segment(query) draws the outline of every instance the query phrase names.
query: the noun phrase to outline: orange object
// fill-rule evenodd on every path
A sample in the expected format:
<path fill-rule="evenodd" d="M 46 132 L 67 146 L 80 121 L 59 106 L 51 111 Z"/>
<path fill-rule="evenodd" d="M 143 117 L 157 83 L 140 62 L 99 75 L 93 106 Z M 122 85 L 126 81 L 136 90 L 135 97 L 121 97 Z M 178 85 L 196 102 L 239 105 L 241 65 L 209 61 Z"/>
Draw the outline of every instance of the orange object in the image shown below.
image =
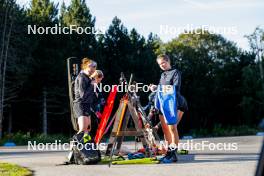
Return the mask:
<path fill-rule="evenodd" d="M 125 113 L 126 108 L 128 101 L 126 97 L 123 99 L 124 103 L 124 109 L 123 107 L 122 111 L 119 124 L 118 123 L 117 135 L 118 137 L 122 124 Z"/>
<path fill-rule="evenodd" d="M 102 114 L 100 119 L 101 119 L 100 123 L 97 130 L 95 138 L 95 143 L 98 144 L 99 144 L 104 134 L 105 129 L 109 118 L 111 114 L 114 104 L 115 97 L 117 93 L 117 85 L 114 85 L 113 89 L 110 93 L 108 97 L 107 101 Z"/>

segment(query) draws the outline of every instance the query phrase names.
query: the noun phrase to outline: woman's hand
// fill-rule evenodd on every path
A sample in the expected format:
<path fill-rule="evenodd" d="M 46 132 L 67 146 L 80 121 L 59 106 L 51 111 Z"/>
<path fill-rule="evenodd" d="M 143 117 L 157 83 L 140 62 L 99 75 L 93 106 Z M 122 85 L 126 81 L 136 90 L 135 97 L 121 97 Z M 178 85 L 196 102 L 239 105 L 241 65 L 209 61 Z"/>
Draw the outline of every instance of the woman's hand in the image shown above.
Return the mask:
<path fill-rule="evenodd" d="M 150 128 L 150 124 L 148 122 L 145 126 L 145 128 Z"/>

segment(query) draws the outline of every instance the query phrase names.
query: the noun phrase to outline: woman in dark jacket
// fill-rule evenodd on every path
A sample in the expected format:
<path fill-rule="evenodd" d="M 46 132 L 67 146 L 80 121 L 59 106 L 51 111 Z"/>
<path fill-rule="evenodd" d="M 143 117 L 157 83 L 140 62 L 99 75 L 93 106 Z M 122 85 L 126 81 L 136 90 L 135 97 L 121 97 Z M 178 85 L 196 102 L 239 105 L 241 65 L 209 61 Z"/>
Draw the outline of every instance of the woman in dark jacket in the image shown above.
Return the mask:
<path fill-rule="evenodd" d="M 79 129 L 78 133 L 84 132 L 84 134 L 88 134 L 88 133 L 91 129 L 91 108 L 94 98 L 94 87 L 92 83 L 92 81 L 90 77 L 95 71 L 97 66 L 96 62 L 90 59 L 86 58 L 85 57 L 82 61 L 81 69 L 82 69 L 78 76 L 76 77 L 75 82 L 75 89 L 74 87 L 75 98 L 73 102 L 73 107 L 74 113 L 76 118 L 78 118 L 78 129 Z"/>

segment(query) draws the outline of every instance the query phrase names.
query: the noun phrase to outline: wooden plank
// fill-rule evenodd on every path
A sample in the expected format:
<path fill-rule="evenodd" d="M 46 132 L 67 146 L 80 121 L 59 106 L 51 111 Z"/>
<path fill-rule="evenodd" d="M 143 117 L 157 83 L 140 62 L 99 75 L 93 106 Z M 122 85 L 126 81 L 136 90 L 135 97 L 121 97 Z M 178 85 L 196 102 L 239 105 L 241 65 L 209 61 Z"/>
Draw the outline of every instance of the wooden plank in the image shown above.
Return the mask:
<path fill-rule="evenodd" d="M 144 135 L 143 129 L 140 129 L 138 125 L 138 116 L 136 108 L 132 105 L 130 101 L 128 103 L 128 108 L 131 114 L 133 121 L 134 121 L 136 130 L 142 132 Z M 143 135 L 143 137 L 140 137 L 142 143 L 144 147 L 148 146 L 147 143 L 146 139 Z"/>
<path fill-rule="evenodd" d="M 120 131 L 119 135 L 116 134 L 116 132 L 111 133 L 111 136 L 144 136 L 143 132 L 141 131 Z"/>
<path fill-rule="evenodd" d="M 126 131 L 127 129 L 128 122 L 130 117 L 130 113 L 128 109 L 128 107 L 125 115 L 125 116 L 123 120 L 123 122 L 122 126 L 121 131 Z M 117 145 L 116 149 L 119 153 L 119 151 L 121 148 L 122 143 L 124 139 L 124 136 L 122 132 L 121 134 L 117 136 Z"/>
<path fill-rule="evenodd" d="M 122 110 L 124 107 L 124 101 L 122 100 L 120 100 L 120 104 L 119 105 L 118 110 L 117 110 L 115 115 L 116 115 L 115 121 L 113 126 L 112 133 L 115 132 L 113 133 L 117 133 L 118 126 L 120 121 L 120 118 Z M 109 141 L 106 152 L 106 155 L 109 156 L 113 146 L 113 144 L 115 140 L 116 136 L 110 135 Z"/>

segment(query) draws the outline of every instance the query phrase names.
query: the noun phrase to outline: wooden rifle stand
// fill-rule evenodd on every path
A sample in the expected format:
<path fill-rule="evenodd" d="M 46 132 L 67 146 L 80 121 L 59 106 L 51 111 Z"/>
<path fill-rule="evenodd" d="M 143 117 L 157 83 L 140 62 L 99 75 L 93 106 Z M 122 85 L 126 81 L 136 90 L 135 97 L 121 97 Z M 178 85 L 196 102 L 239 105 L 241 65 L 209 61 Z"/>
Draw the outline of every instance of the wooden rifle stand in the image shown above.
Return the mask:
<path fill-rule="evenodd" d="M 110 135 L 110 137 L 106 152 L 106 156 L 114 155 L 110 153 L 116 148 L 115 153 L 119 153 L 121 146 L 125 136 L 130 136 L 139 137 L 144 147 L 146 152 L 146 156 L 150 157 L 150 153 L 148 147 L 147 140 L 144 134 L 143 128 L 140 128 L 138 123 L 139 119 L 138 114 L 136 107 L 136 104 L 128 97 L 130 96 L 126 96 L 120 100 L 120 101 L 119 107 L 115 115 L 115 120 L 112 131 Z M 135 129 L 128 129 L 127 127 L 130 117 L 134 123 L 135 127 Z M 124 117 L 121 120 L 121 112 L 124 107 L 124 101 L 127 101 L 127 104 Z M 118 131 L 118 127 L 120 122 L 121 124 L 122 122 L 120 131 Z"/>
<path fill-rule="evenodd" d="M 70 102 L 71 120 L 73 127 L 74 130 L 77 131 L 78 131 L 78 128 L 77 119 L 78 118 L 74 117 L 73 107 L 74 93 L 74 82 L 79 73 L 81 69 L 80 64 L 80 59 L 79 59 L 75 57 L 71 57 L 67 59 L 67 64 L 68 80 L 69 96 Z"/>

